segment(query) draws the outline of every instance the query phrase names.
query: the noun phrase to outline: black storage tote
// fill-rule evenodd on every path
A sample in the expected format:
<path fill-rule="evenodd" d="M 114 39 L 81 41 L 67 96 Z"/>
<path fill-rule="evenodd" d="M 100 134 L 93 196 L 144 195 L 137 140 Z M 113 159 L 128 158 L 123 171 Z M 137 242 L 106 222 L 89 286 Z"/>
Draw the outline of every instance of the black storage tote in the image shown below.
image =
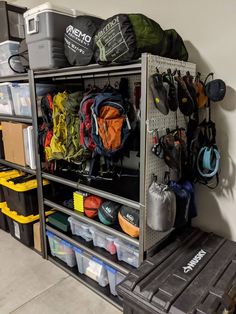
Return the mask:
<path fill-rule="evenodd" d="M 121 284 L 117 286 L 118 293 L 124 300 L 124 314 L 161 314 L 168 313 L 177 314 L 194 313 L 198 314 L 235 313 L 234 308 L 236 293 L 236 262 L 235 258 L 236 252 L 236 243 L 232 242 L 214 234 L 201 231 L 199 229 L 189 228 L 174 240 L 153 256 L 148 258 L 137 270 L 131 272 Z"/>

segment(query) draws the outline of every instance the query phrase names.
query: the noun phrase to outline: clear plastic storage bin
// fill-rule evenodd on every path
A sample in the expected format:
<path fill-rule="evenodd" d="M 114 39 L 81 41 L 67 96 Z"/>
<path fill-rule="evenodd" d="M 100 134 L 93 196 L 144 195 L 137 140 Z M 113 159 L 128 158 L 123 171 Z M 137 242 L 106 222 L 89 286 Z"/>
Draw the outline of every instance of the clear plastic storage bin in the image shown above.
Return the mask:
<path fill-rule="evenodd" d="M 72 245 L 65 241 L 61 239 L 52 233 L 51 232 L 47 232 L 47 236 L 49 241 L 50 249 L 52 256 L 55 256 L 66 263 L 69 267 L 73 267 L 76 266 L 76 262 L 75 253 L 73 249 Z"/>
<path fill-rule="evenodd" d="M 78 221 L 72 217 L 69 217 L 68 220 L 70 224 L 72 234 L 75 235 L 82 237 L 83 239 L 87 241 L 87 242 L 92 240 L 92 235 L 90 231 L 90 226 L 86 224 L 82 223 Z"/>
<path fill-rule="evenodd" d="M 123 261 L 137 268 L 139 265 L 139 249 L 134 246 L 128 243 L 126 243 L 122 241 L 119 239 L 115 239 L 114 243 L 116 247 L 118 260 Z"/>
<path fill-rule="evenodd" d="M 15 114 L 19 116 L 32 116 L 29 85 L 28 83 L 20 83 L 22 84 L 12 83 L 11 88 L 13 103 Z M 54 89 L 54 86 L 49 84 L 36 84 L 36 93 L 37 97 L 41 97 L 45 95 Z"/>
<path fill-rule="evenodd" d="M 96 281 L 99 285 L 103 287 L 107 286 L 109 282 L 108 280 L 108 276 L 106 268 L 106 266 L 103 262 L 96 258 L 84 252 L 78 248 L 74 247 L 77 263 L 79 273 L 83 274 Z"/>
<path fill-rule="evenodd" d="M 111 294 L 115 296 L 117 295 L 116 287 L 126 276 L 115 269 L 107 265 L 106 264 L 106 268 L 108 273 L 108 277 L 110 289 Z"/>
<path fill-rule="evenodd" d="M 8 115 L 12 115 L 14 114 L 13 107 L 12 96 L 10 86 L 12 85 L 9 83 L 1 83 L 0 86 L 0 114 Z"/>
<path fill-rule="evenodd" d="M 114 244 L 114 242 L 115 238 L 103 232 L 98 230 L 94 227 L 90 227 L 90 231 L 92 235 L 93 241 L 93 245 L 98 247 L 103 248 L 109 252 L 111 255 L 116 254 L 116 247 Z"/>
<path fill-rule="evenodd" d="M 17 73 L 13 71 L 10 67 L 8 63 L 8 61 L 2 61 L 4 62 L 0 62 L 0 75 L 1 77 L 8 76 L 12 76 L 17 75 Z M 24 69 L 18 57 L 15 58 L 11 60 L 11 64 L 12 68 L 16 70 L 17 72 L 24 73 Z"/>
<path fill-rule="evenodd" d="M 0 62 L 8 61 L 8 58 L 11 56 L 19 53 L 19 47 L 20 43 L 15 41 L 5 41 L 0 43 Z"/>

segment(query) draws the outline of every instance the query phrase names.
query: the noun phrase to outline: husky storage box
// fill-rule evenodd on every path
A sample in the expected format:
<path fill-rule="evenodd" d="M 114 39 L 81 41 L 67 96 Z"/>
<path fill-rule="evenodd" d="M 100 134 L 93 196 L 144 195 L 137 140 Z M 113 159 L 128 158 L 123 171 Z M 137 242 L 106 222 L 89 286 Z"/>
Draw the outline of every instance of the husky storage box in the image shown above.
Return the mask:
<path fill-rule="evenodd" d="M 37 179 L 32 179 L 28 181 L 20 183 L 14 183 L 14 181 L 10 181 L 6 178 L 0 178 L 0 184 L 2 185 L 5 198 L 8 207 L 12 210 L 16 211 L 18 214 L 26 216 L 34 214 L 38 214 L 37 188 Z M 43 183 L 45 186 L 48 185 L 48 181 L 43 179 Z M 16 180 L 16 179 L 20 178 L 20 174 L 18 178 L 12 178 L 12 180 Z"/>
<path fill-rule="evenodd" d="M 64 35 L 66 27 L 72 23 L 74 18 L 80 14 L 74 10 L 57 6 L 48 2 L 29 10 L 24 14 L 26 31 L 26 40 L 28 47 L 30 69 L 47 69 L 64 67 L 68 65 L 64 52 Z"/>
<path fill-rule="evenodd" d="M 117 288 L 118 293 L 123 299 L 124 303 L 124 313 L 135 314 L 168 313 L 175 314 L 194 313 L 199 314 L 234 313 L 234 308 L 236 293 L 236 262 L 235 258 L 236 254 L 236 243 L 225 239 L 214 234 L 201 231 L 199 229 L 189 228 L 153 256 L 148 258 L 138 269 L 130 273 L 122 283 Z"/>
<path fill-rule="evenodd" d="M 0 36 L 0 42 L 3 42 L 9 40 L 13 40 L 20 41 L 25 38 L 24 27 L 24 23 L 23 14 L 27 9 L 25 8 L 12 5 L 9 4 L 5 1 L 0 1 L 0 31 L 1 29 Z"/>
<path fill-rule="evenodd" d="M 10 233 L 12 236 L 24 244 L 29 247 L 33 247 L 34 245 L 33 224 L 39 220 L 39 215 L 35 215 L 25 216 L 19 215 L 14 211 L 12 211 L 6 206 L 2 208 L 2 212 L 6 217 Z"/>

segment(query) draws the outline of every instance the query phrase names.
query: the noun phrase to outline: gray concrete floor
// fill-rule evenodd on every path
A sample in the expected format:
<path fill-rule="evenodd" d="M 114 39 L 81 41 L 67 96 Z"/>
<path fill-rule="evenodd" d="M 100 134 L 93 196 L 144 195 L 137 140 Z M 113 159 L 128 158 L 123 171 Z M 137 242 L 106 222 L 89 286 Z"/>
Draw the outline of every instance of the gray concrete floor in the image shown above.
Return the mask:
<path fill-rule="evenodd" d="M 110 314 L 122 314 L 117 309 L 90 290 L 68 275 L 50 262 L 42 259 L 38 254 L 24 246 L 4 231 L 0 230 L 0 314 L 70 314 L 93 314 L 97 313 Z"/>

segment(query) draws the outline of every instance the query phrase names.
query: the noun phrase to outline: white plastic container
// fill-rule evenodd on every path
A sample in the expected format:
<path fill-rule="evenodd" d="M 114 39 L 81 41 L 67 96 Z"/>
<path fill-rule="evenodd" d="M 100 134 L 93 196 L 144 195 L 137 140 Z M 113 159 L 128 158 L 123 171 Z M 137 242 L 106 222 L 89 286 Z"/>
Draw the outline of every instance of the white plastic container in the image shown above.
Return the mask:
<path fill-rule="evenodd" d="M 11 87 L 11 83 L 1 83 L 0 86 L 0 114 L 9 115 L 14 115 L 13 104 L 12 100 Z"/>
<path fill-rule="evenodd" d="M 28 116 L 28 117 L 32 116 L 32 112 L 30 96 L 29 84 L 27 83 L 22 83 L 18 84 L 14 82 L 11 86 L 11 90 L 15 114 L 18 116 Z M 55 86 L 54 85 L 46 84 L 36 84 L 36 92 L 37 98 L 39 98 L 54 90 Z"/>
<path fill-rule="evenodd" d="M 123 280 L 126 276 L 115 269 L 107 265 L 106 264 L 106 268 L 108 273 L 108 277 L 110 289 L 111 294 L 115 296 L 117 296 L 116 286 Z"/>
<path fill-rule="evenodd" d="M 93 241 L 93 245 L 98 247 L 103 248 L 109 252 L 111 255 L 116 254 L 116 247 L 114 244 L 115 237 L 114 237 L 103 232 L 99 230 L 94 227 L 90 227 L 90 231 L 92 235 Z"/>
<path fill-rule="evenodd" d="M 55 256 L 66 263 L 69 267 L 73 267 L 76 266 L 76 262 L 75 253 L 73 249 L 72 245 L 65 241 L 61 239 L 52 233 L 51 232 L 47 232 L 47 236 L 49 241 L 50 249 L 52 256 Z"/>
<path fill-rule="evenodd" d="M 132 266 L 137 268 L 139 265 L 139 252 L 138 248 L 134 247 L 134 246 L 119 239 L 115 239 L 114 243 L 116 247 L 118 260 L 123 261 L 131 265 Z"/>
<path fill-rule="evenodd" d="M 79 273 L 83 274 L 96 281 L 99 285 L 103 287 L 107 286 L 109 282 L 108 280 L 108 276 L 106 268 L 106 266 L 103 262 L 96 258 L 82 251 L 78 248 L 74 247 L 74 251 L 75 251 L 78 269 Z"/>
<path fill-rule="evenodd" d="M 71 230 L 73 235 L 76 235 L 81 237 L 88 242 L 92 240 L 92 235 L 90 231 L 90 226 L 86 224 L 82 223 L 78 221 L 72 217 L 69 217 L 68 220 L 70 224 Z"/>
<path fill-rule="evenodd" d="M 11 56 L 19 53 L 19 49 L 20 43 L 15 41 L 5 41 L 0 43 L 0 62 L 8 61 L 8 58 Z"/>
<path fill-rule="evenodd" d="M 8 76 L 13 76 L 17 74 L 17 73 L 13 71 L 10 67 L 8 63 L 8 61 L 2 61 L 4 62 L 0 62 L 0 75 L 1 77 Z M 24 69 L 21 63 L 17 57 L 11 60 L 11 64 L 12 68 L 16 70 L 18 72 L 24 72 Z"/>
<path fill-rule="evenodd" d="M 31 125 L 23 130 L 24 136 L 24 141 L 25 155 L 26 163 L 30 168 L 35 170 L 36 169 L 35 150 L 34 136 L 33 132 L 33 128 Z"/>
<path fill-rule="evenodd" d="M 76 16 L 83 14 L 83 13 L 72 9 L 63 7 L 46 2 L 29 10 L 24 14 L 26 34 L 26 41 L 28 45 L 30 69 L 45 69 L 65 67 L 68 63 L 64 54 L 64 33 L 67 26 L 71 24 Z"/>

